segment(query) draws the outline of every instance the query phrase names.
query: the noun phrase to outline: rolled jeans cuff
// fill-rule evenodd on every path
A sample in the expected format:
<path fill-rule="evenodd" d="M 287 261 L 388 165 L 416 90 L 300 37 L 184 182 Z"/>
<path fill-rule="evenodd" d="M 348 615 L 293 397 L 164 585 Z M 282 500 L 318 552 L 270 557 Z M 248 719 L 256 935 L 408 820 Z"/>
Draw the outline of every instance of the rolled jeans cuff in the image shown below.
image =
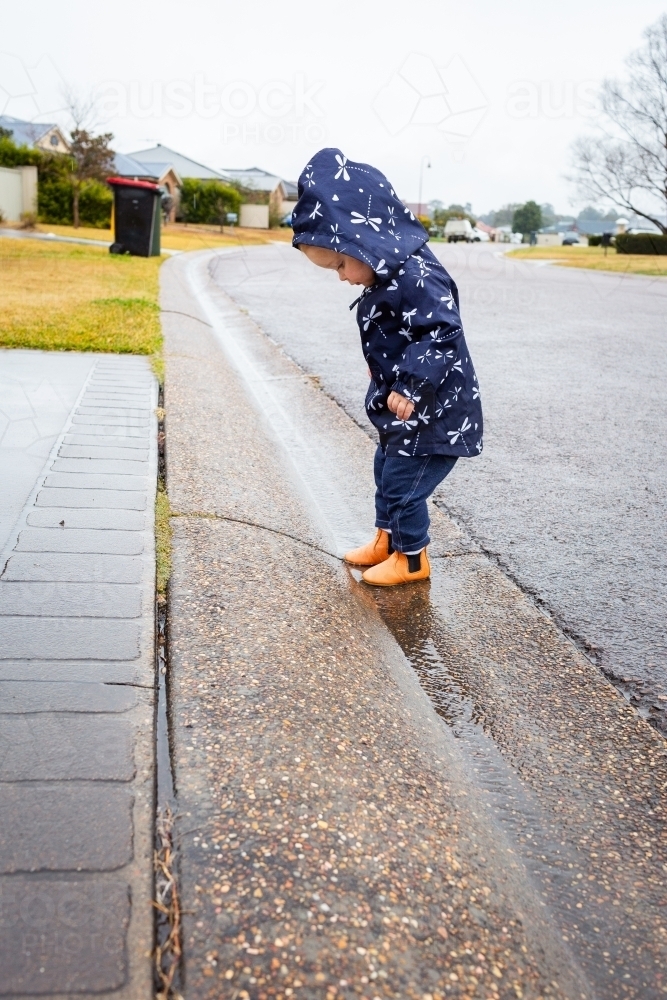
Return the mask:
<path fill-rule="evenodd" d="M 422 539 L 416 543 L 411 543 L 403 547 L 400 543 L 396 543 L 394 534 L 392 534 L 392 544 L 395 550 L 406 555 L 405 548 L 409 549 L 410 553 L 421 552 L 430 542 L 430 537 L 428 534 L 424 535 Z"/>

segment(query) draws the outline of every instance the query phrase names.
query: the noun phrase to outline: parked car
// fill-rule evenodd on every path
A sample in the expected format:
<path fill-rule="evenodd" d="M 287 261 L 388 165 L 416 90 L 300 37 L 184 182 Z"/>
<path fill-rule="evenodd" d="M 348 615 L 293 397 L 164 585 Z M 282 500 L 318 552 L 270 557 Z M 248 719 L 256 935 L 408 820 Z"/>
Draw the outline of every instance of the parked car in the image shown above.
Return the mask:
<path fill-rule="evenodd" d="M 472 242 L 486 242 L 490 241 L 489 234 L 475 227 L 472 231 Z"/>
<path fill-rule="evenodd" d="M 283 217 L 280 223 L 280 227 L 292 227 L 292 212 L 290 211 Z"/>
<path fill-rule="evenodd" d="M 581 241 L 578 234 L 574 232 L 567 232 L 563 237 L 562 241 L 562 245 L 567 246 L 575 245 L 581 243 Z"/>
<path fill-rule="evenodd" d="M 459 241 L 472 242 L 473 238 L 473 227 L 468 219 L 451 219 L 446 222 L 444 230 L 444 235 L 448 242 L 457 242 Z"/>
<path fill-rule="evenodd" d="M 512 244 L 518 244 L 522 243 L 523 239 L 523 234 L 516 232 L 511 234 L 509 241 Z"/>

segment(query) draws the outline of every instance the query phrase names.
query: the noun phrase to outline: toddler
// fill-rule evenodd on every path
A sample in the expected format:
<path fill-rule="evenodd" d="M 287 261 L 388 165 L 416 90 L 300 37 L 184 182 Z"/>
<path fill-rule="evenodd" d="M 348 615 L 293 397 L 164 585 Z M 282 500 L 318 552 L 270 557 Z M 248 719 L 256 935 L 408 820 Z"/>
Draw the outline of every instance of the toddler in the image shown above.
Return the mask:
<path fill-rule="evenodd" d="M 482 451 L 482 415 L 478 382 L 462 331 L 457 286 L 427 246 L 428 233 L 400 201 L 385 176 L 371 165 L 349 161 L 338 149 L 320 149 L 299 177 L 298 201 L 293 213 L 293 245 L 318 266 L 336 271 L 340 279 L 364 289 L 350 308 L 357 306 L 357 320 L 370 377 L 365 408 L 380 437 L 374 460 L 376 535 L 368 544 L 345 554 L 347 564 L 367 567 L 362 577 L 366 584 L 392 586 L 429 578 L 427 498 L 452 470 L 459 457 L 473 457 Z"/>

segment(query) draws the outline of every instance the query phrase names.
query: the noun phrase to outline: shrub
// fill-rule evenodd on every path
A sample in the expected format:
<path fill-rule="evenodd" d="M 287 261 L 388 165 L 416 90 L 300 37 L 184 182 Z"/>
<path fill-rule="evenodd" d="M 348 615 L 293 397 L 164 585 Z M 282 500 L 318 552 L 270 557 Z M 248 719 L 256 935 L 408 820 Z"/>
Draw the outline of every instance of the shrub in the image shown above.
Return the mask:
<path fill-rule="evenodd" d="M 180 215 L 188 222 L 195 223 L 224 225 L 226 213 L 239 213 L 241 197 L 238 191 L 231 186 L 215 180 L 205 181 L 194 179 L 184 179 L 181 190 L 180 207 Z"/>
<path fill-rule="evenodd" d="M 624 233 L 616 236 L 616 247 L 617 253 L 652 255 L 667 255 L 667 235 L 647 233 L 635 234 Z"/>
<path fill-rule="evenodd" d="M 38 188 L 38 215 L 42 222 L 60 225 L 72 225 L 72 190 L 71 185 L 67 178 L 50 177 L 39 181 Z"/>
<path fill-rule="evenodd" d="M 95 228 L 110 228 L 111 214 L 113 202 L 113 195 L 108 186 L 98 181 L 92 180 L 83 183 L 81 187 L 79 204 L 80 220 L 83 225 Z"/>
<path fill-rule="evenodd" d="M 588 235 L 588 246 L 600 246 L 602 242 L 602 234 L 597 234 L 595 235 Z"/>
<path fill-rule="evenodd" d="M 30 149 L 26 146 L 17 146 L 9 136 L 0 136 L 0 166 L 10 168 L 29 165 L 35 165 L 39 166 L 42 159 L 42 153 L 38 150 Z"/>
<path fill-rule="evenodd" d="M 41 222 L 62 225 L 73 225 L 73 203 L 72 158 L 65 154 L 51 153 L 16 145 L 11 138 L 0 135 L 0 166 L 11 167 L 34 165 L 38 167 L 38 216 Z M 109 227 L 113 197 L 106 185 L 94 180 L 83 181 L 80 196 L 80 218 L 82 223 L 96 228 Z"/>
<path fill-rule="evenodd" d="M 41 222 L 59 225 L 73 225 L 73 184 L 67 175 L 63 177 L 48 177 L 39 182 L 38 189 L 38 213 Z M 113 195 L 106 185 L 96 181 L 87 181 L 82 184 L 80 192 L 80 224 L 96 228 L 106 228 L 110 227 Z"/>

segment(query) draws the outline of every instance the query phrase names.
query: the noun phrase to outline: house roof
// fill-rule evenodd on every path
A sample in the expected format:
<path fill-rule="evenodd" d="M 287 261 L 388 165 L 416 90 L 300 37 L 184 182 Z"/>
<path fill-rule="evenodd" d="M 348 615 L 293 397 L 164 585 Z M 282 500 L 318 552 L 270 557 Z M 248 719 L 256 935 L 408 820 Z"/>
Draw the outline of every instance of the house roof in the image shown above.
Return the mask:
<path fill-rule="evenodd" d="M 221 168 L 220 174 L 226 179 L 235 181 L 248 189 L 259 191 L 272 192 L 281 184 L 286 188 L 286 183 L 279 177 L 257 167 L 246 168 L 248 169 L 225 168 Z"/>
<path fill-rule="evenodd" d="M 0 127 L 4 128 L 12 132 L 12 136 L 15 143 L 19 145 L 33 146 L 41 139 L 51 131 L 55 129 L 62 135 L 58 126 L 54 123 L 39 123 L 20 120 L 7 115 L 0 115 Z"/>
<path fill-rule="evenodd" d="M 153 164 L 149 164 L 141 163 L 133 157 L 122 153 L 116 153 L 114 156 L 114 163 L 113 167 L 115 174 L 122 177 L 155 178 L 159 177 L 163 170 L 156 172 Z"/>
<path fill-rule="evenodd" d="M 290 200 L 298 200 L 298 186 L 297 182 L 287 181 L 284 180 L 283 183 L 287 199 Z"/>
<path fill-rule="evenodd" d="M 171 171 L 177 184 L 181 186 L 181 179 L 172 164 L 141 162 L 126 154 L 115 153 L 113 169 L 116 175 L 125 178 L 134 178 L 159 182 Z"/>
<path fill-rule="evenodd" d="M 221 174 L 163 145 L 159 144 L 152 148 L 127 154 L 130 158 L 143 164 L 146 169 L 150 166 L 155 172 L 155 167 L 160 167 L 159 174 L 163 174 L 168 166 L 172 166 L 179 176 L 183 178 L 192 178 L 204 180 L 212 179 L 221 179 Z"/>

